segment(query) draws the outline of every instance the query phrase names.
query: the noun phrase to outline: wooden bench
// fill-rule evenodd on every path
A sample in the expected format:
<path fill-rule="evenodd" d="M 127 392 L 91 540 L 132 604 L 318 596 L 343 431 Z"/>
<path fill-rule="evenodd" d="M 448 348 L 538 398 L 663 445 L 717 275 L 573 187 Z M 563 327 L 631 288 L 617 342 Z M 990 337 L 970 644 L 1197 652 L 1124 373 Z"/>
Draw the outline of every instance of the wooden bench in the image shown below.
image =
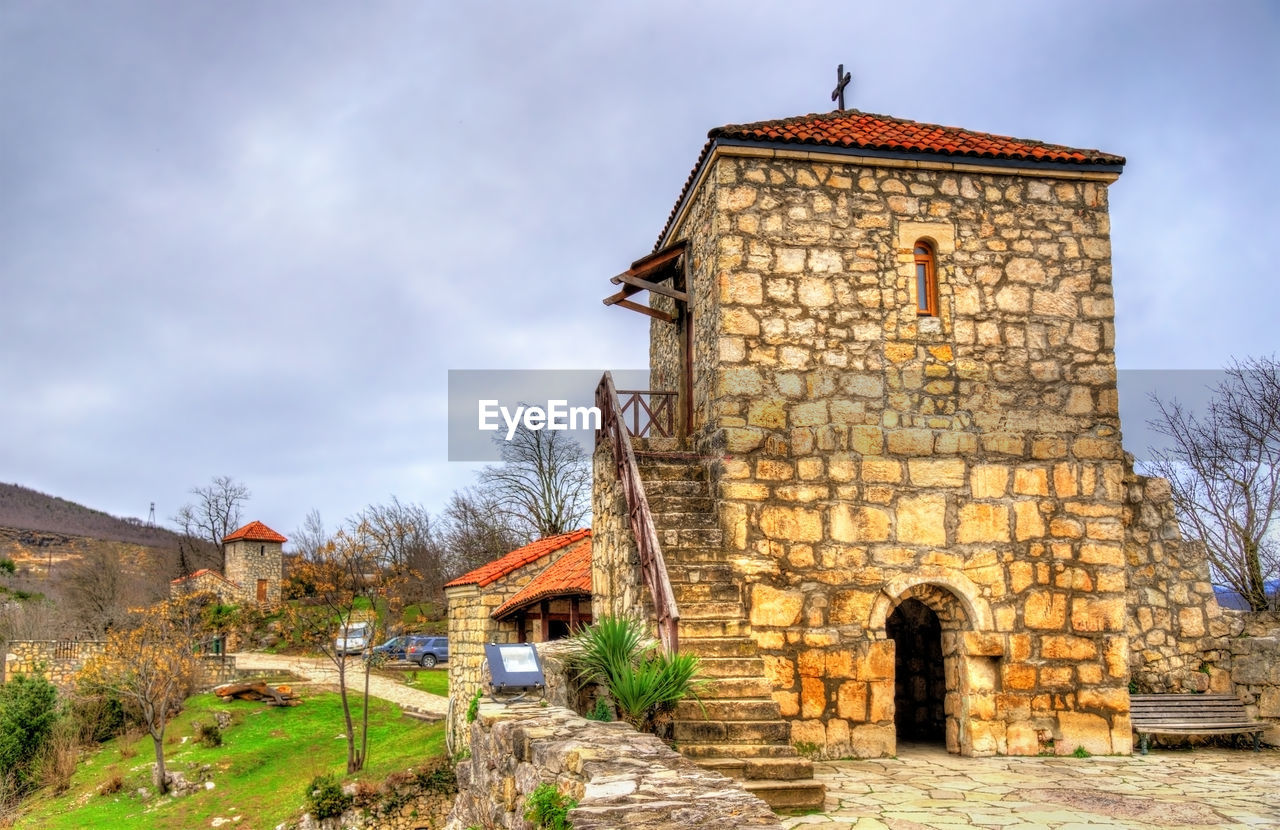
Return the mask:
<path fill-rule="evenodd" d="M 1254 751 L 1259 751 L 1261 734 L 1269 724 L 1250 719 L 1243 704 L 1235 695 L 1213 694 L 1135 694 L 1130 696 L 1130 713 L 1132 728 L 1139 735 L 1141 754 L 1147 755 L 1151 735 L 1219 735 L 1252 733 Z"/>

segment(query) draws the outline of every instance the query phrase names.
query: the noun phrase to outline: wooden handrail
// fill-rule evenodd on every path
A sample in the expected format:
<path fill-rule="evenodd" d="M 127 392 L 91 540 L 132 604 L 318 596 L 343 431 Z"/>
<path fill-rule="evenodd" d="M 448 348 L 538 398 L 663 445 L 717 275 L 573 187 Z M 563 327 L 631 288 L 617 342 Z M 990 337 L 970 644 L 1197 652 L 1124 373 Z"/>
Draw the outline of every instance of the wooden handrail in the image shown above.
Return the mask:
<path fill-rule="evenodd" d="M 630 409 L 632 422 L 629 430 L 631 435 L 637 437 L 646 437 L 653 435 L 660 437 L 670 437 L 674 436 L 675 420 L 674 415 L 677 392 L 650 390 L 618 390 L 617 395 L 621 405 L 619 410 L 625 423 Z"/>
<path fill-rule="evenodd" d="M 651 593 L 661 642 L 668 655 L 678 652 L 678 631 L 679 613 L 635 456 L 619 397 L 610 372 L 605 372 L 596 391 L 596 404 L 601 413 L 601 427 L 597 434 L 597 444 L 606 440 L 610 441 L 619 478 L 626 501 L 630 525 L 637 544 L 643 575 Z M 671 393 L 630 392 L 634 400 L 639 400 L 638 395 L 666 395 Z"/>

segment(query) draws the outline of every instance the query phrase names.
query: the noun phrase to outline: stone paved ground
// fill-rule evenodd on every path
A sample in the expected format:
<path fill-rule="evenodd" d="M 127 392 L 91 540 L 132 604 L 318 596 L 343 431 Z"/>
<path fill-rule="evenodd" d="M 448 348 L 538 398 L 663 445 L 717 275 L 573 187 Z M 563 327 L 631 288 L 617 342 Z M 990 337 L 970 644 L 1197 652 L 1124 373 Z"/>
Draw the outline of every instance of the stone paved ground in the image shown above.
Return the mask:
<path fill-rule="evenodd" d="M 315 683 L 337 685 L 338 675 L 334 665 L 329 659 L 242 652 L 234 654 L 237 670 L 289 671 Z M 370 675 L 370 695 L 398 704 L 403 709 L 421 714 L 443 717 L 447 714 L 448 699 L 411 688 L 397 681 L 376 675 Z M 359 656 L 349 658 L 347 669 L 347 687 L 349 691 L 363 692 L 363 669 Z M 447 671 L 443 668 L 434 670 Z"/>
<path fill-rule="evenodd" d="M 956 830 L 967 826 L 1003 830 L 1097 830 L 1101 828 L 1280 828 L 1280 751 L 1197 749 L 1193 751 L 1153 750 L 1149 756 L 1074 758 L 1026 757 L 965 758 L 949 755 L 941 747 L 907 746 L 896 759 L 815 763 L 815 775 L 828 786 L 826 812 L 784 819 L 786 830 Z"/>

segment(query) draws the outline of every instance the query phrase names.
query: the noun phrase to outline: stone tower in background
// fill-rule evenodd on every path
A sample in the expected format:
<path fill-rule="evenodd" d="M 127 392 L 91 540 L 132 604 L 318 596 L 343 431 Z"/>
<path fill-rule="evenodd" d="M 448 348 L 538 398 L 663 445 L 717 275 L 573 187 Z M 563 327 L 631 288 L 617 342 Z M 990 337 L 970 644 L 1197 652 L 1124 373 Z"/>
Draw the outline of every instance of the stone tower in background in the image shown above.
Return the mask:
<path fill-rule="evenodd" d="M 259 521 L 253 521 L 225 537 L 225 578 L 237 587 L 241 601 L 254 602 L 260 605 L 274 605 L 280 601 L 283 560 L 282 546 L 288 539 Z"/>

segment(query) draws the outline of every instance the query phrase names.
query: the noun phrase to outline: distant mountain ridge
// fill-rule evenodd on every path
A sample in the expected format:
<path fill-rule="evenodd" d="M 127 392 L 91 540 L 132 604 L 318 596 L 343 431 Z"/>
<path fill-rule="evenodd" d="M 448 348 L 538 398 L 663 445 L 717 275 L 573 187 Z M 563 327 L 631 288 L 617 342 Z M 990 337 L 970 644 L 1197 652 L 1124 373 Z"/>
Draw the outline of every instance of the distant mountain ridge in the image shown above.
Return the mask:
<path fill-rule="evenodd" d="M 149 526 L 138 519 L 121 518 L 57 497 L 45 494 L 20 485 L 0 483 L 0 528 L 47 533 L 155 547 L 171 547 L 177 544 L 178 535 L 167 529 Z"/>

